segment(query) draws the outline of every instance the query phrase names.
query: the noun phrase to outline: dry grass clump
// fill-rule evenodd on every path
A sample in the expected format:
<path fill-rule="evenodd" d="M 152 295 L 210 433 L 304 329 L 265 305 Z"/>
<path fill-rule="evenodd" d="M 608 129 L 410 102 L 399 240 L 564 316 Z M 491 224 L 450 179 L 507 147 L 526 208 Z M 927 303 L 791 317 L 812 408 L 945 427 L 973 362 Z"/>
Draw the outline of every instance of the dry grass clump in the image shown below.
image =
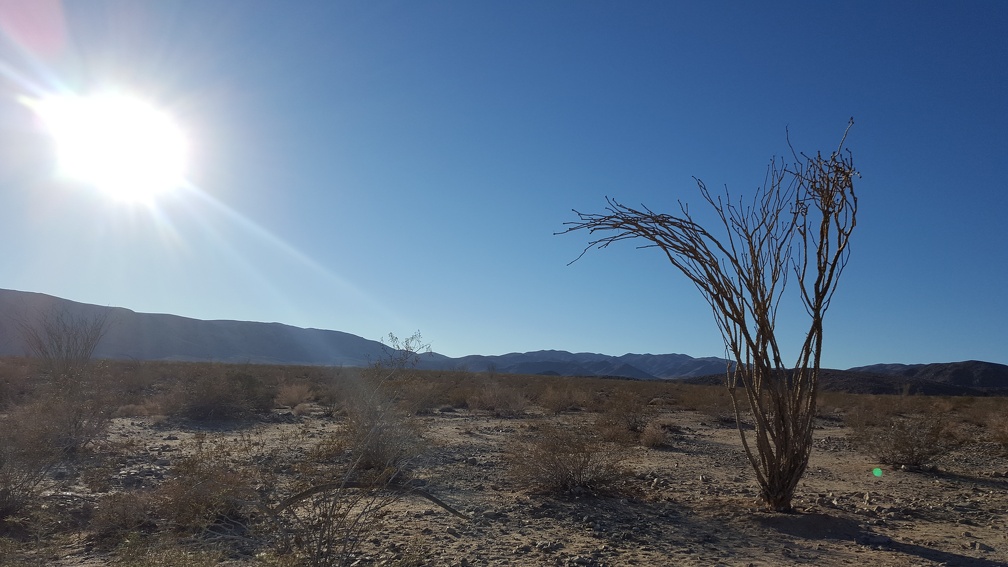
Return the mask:
<path fill-rule="evenodd" d="M 640 434 L 639 442 L 641 446 L 653 449 L 667 448 L 672 446 L 673 442 L 674 436 L 681 433 L 681 428 L 675 424 L 662 420 L 656 420 L 650 422 Z"/>
<path fill-rule="evenodd" d="M 676 405 L 686 410 L 695 411 L 710 416 L 717 423 L 735 423 L 735 415 L 730 395 L 724 385 L 709 385 L 675 384 L 673 395 Z"/>
<path fill-rule="evenodd" d="M 278 407 L 287 407 L 292 409 L 304 403 L 311 402 L 314 398 L 314 393 L 312 385 L 302 381 L 296 382 L 286 382 L 279 385 L 275 398 L 275 405 Z"/>
<path fill-rule="evenodd" d="M 399 410 L 389 401 L 385 400 L 378 392 L 361 389 L 352 393 L 345 407 L 346 423 L 343 432 L 347 444 L 354 459 L 355 467 L 361 469 L 389 470 L 397 474 L 420 452 L 421 439 L 417 423 Z"/>
<path fill-rule="evenodd" d="M 61 456 L 59 448 L 52 443 L 53 435 L 48 417 L 33 406 L 23 406 L 13 411 L 0 421 L 0 521 L 18 513 L 24 508 L 37 500 L 41 486 L 48 472 L 59 460 Z"/>
<path fill-rule="evenodd" d="M 233 450 L 225 443 L 207 442 L 199 438 L 189 454 L 177 459 L 172 469 L 171 477 L 158 487 L 155 497 L 156 515 L 176 530 L 185 533 L 199 534 L 209 531 L 222 532 L 243 531 L 249 523 L 245 503 L 255 500 L 256 494 L 253 485 L 254 478 L 246 468 L 228 458 Z"/>
<path fill-rule="evenodd" d="M 1002 454 L 1008 454 L 1008 422 L 1003 414 L 990 414 L 986 426 L 989 439 L 1001 448 Z"/>
<path fill-rule="evenodd" d="M 194 549 L 188 546 L 181 546 L 179 542 L 168 537 L 154 538 L 131 538 L 124 539 L 122 544 L 116 549 L 116 553 L 109 563 L 110 567 L 215 567 L 222 564 L 227 558 L 223 551 L 211 548 Z"/>
<path fill-rule="evenodd" d="M 549 412 L 556 414 L 569 411 L 576 411 L 586 407 L 589 399 L 589 393 L 582 388 L 568 382 L 550 384 L 543 389 L 536 398 L 536 404 Z"/>
<path fill-rule="evenodd" d="M 481 389 L 470 395 L 467 401 L 468 409 L 488 411 L 499 417 L 519 417 L 525 414 L 529 405 L 529 401 L 524 392 L 513 385 L 496 380 L 486 383 Z"/>
<path fill-rule="evenodd" d="M 180 416 L 197 421 L 227 420 L 244 418 L 273 409 L 277 391 L 276 383 L 261 376 L 247 372 L 230 370 L 222 371 L 211 366 L 209 372 L 194 372 L 180 378 L 162 402 L 162 406 L 167 414 Z"/>
<path fill-rule="evenodd" d="M 0 360 L 0 410 L 22 402 L 26 399 L 31 398 L 36 389 L 37 381 L 33 380 L 29 370 L 31 363 L 29 359 L 21 358 L 5 357 Z"/>
<path fill-rule="evenodd" d="M 847 420 L 847 425 L 851 428 L 850 439 L 854 447 L 874 457 L 881 463 L 896 466 L 918 468 L 934 464 L 957 447 L 959 443 L 944 416 L 934 413 L 899 415 L 870 413 L 860 410 L 852 413 Z"/>
<path fill-rule="evenodd" d="M 119 545 L 131 535 L 142 533 L 154 533 L 158 527 L 153 518 L 154 503 L 151 492 L 133 490 L 108 493 L 98 500 L 89 526 L 94 540 L 100 547 L 111 548 Z"/>
<path fill-rule="evenodd" d="M 646 403 L 642 398 L 632 393 L 619 392 L 611 396 L 603 408 L 595 423 L 596 427 L 604 440 L 625 443 L 637 443 L 651 419 L 653 408 Z"/>
<path fill-rule="evenodd" d="M 521 486 L 538 492 L 554 494 L 570 493 L 577 494 L 603 494 L 615 492 L 627 472 L 621 465 L 622 455 L 597 437 L 583 431 L 570 429 L 544 422 L 529 426 L 531 436 L 513 445 L 508 454 L 509 470 L 512 478 Z"/>

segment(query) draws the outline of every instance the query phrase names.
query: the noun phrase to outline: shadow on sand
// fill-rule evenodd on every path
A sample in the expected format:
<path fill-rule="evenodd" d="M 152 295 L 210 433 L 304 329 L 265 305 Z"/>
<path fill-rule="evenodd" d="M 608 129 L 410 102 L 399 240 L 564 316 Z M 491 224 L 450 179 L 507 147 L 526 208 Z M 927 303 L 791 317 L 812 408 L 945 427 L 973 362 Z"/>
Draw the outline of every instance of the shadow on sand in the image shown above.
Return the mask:
<path fill-rule="evenodd" d="M 866 529 L 858 522 L 852 519 L 819 513 L 805 513 L 807 514 L 771 515 L 757 518 L 757 522 L 766 528 L 798 538 L 809 540 L 832 540 L 853 542 L 857 544 L 875 546 L 939 563 L 964 567 L 1004 567 L 1002 562 L 966 556 L 961 554 L 938 550 L 915 544 L 902 543 Z"/>

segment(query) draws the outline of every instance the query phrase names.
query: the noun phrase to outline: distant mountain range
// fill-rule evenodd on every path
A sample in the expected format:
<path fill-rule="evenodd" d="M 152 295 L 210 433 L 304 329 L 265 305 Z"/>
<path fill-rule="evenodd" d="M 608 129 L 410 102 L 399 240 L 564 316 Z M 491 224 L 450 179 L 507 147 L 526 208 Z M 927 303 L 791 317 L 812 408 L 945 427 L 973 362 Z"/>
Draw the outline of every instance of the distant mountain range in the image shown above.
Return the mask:
<path fill-rule="evenodd" d="M 41 313 L 65 312 L 76 316 L 93 317 L 109 313 L 108 331 L 94 354 L 98 358 L 274 364 L 365 366 L 384 357 L 387 353 L 382 343 L 339 331 L 300 328 L 285 324 L 220 320 L 206 321 L 165 314 L 138 313 L 124 308 L 99 306 L 75 302 L 43 294 L 0 289 L 0 355 L 23 355 L 27 352 L 18 329 L 18 321 L 29 320 Z M 430 369 L 461 369 L 510 373 L 579 376 L 616 376 L 642 379 L 677 378 L 724 372 L 725 361 L 717 358 L 695 358 L 680 354 L 650 355 L 627 354 L 619 357 L 586 353 L 576 354 L 560 351 L 539 351 L 495 356 L 476 355 L 454 358 L 434 353 L 420 357 L 420 367 Z"/>
<path fill-rule="evenodd" d="M 17 322 L 30 321 L 40 313 L 66 313 L 87 318 L 109 314 L 108 331 L 94 354 L 97 358 L 297 365 L 365 366 L 387 355 L 383 343 L 340 331 L 299 328 L 285 324 L 221 320 L 206 321 L 166 314 L 139 313 L 123 308 L 84 304 L 38 293 L 0 289 L 0 355 L 23 355 L 27 353 Z M 696 358 L 683 354 L 625 354 L 621 356 L 546 350 L 493 356 L 475 355 L 453 358 L 434 353 L 421 357 L 421 369 L 456 369 L 507 374 L 626 377 L 636 379 L 690 379 L 701 383 L 723 380 L 727 360 L 714 357 Z M 942 394 L 977 394 L 1008 391 L 1008 366 L 976 361 L 954 363 L 906 365 L 884 364 L 824 372 L 823 386 L 827 389 L 895 393 L 908 386 L 911 392 Z"/>
<path fill-rule="evenodd" d="M 891 394 L 967 396 L 1008 395 L 1008 365 L 977 361 L 960 362 L 919 365 L 875 365 L 844 370 L 822 369 L 820 376 L 820 388 L 824 391 L 834 391 L 864 394 Z M 724 382 L 724 374 L 683 379 L 685 382 L 699 384 L 720 384 Z M 920 370 L 906 373 L 908 368 Z"/>

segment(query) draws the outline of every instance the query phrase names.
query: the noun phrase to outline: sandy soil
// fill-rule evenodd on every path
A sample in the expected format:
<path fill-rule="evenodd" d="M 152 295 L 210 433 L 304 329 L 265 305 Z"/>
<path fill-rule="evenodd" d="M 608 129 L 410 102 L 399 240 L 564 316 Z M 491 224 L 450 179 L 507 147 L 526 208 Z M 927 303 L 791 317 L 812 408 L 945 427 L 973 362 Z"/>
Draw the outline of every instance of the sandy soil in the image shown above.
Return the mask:
<path fill-rule="evenodd" d="M 621 447 L 629 473 L 620 493 L 608 496 L 581 494 L 550 496 L 533 494 L 516 485 L 508 473 L 508 449 L 540 419 L 559 420 L 572 427 L 593 428 L 594 414 L 577 412 L 556 416 L 533 415 L 509 419 L 448 408 L 420 418 L 428 447 L 413 473 L 427 489 L 470 517 L 463 521 L 421 498 L 405 497 L 381 512 L 381 526 L 362 543 L 359 565 L 397 565 L 407 556 L 429 565 L 464 566 L 489 565 L 752 565 L 994 566 L 1008 563 L 1008 458 L 981 444 L 965 445 L 933 471 L 917 472 L 884 468 L 881 478 L 871 472 L 878 464 L 849 448 L 840 420 L 821 421 L 810 467 L 797 492 L 797 514 L 772 514 L 761 510 L 753 473 L 743 455 L 737 431 L 699 412 L 665 410 L 659 418 L 678 427 L 667 448 Z M 116 419 L 108 439 L 128 449 L 117 469 L 106 471 L 116 486 L 136 489 L 153 486 L 169 475 L 173 461 L 198 434 L 233 436 L 251 427 L 219 427 L 214 430 L 145 418 Z M 339 421 L 316 414 L 250 426 L 265 436 L 296 429 L 312 438 L 339 427 Z M 106 564 L 106 552 L 91 549 L 84 534 L 77 545 L 68 545 L 51 558 L 54 565 L 78 567 Z M 234 558 L 230 565 L 255 564 L 255 558 Z"/>

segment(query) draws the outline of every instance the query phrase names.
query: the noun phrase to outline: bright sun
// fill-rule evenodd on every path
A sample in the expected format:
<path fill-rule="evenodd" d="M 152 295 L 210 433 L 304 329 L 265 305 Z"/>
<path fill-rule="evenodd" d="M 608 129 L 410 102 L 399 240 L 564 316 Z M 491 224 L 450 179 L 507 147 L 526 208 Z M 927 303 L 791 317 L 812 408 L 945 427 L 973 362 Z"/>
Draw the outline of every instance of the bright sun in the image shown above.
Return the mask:
<path fill-rule="evenodd" d="M 59 172 L 66 177 L 91 185 L 109 196 L 119 200 L 146 202 L 158 195 L 181 186 L 184 180 L 187 152 L 185 136 L 168 115 L 136 98 L 119 95 L 99 95 L 89 97 L 61 96 L 32 101 L 28 103 L 44 122 L 56 144 Z"/>

